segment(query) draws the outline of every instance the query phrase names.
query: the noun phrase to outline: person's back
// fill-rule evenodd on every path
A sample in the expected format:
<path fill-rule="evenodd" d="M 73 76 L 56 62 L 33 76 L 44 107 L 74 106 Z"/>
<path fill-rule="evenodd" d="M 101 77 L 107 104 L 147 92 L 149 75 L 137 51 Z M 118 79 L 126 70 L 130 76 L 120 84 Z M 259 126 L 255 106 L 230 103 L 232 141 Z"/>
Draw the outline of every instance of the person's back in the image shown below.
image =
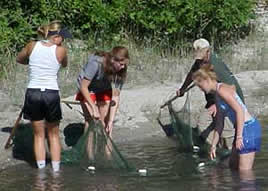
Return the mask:
<path fill-rule="evenodd" d="M 216 94 L 216 104 L 217 104 L 219 109 L 221 109 L 225 117 L 226 115 L 234 125 L 236 125 L 236 114 L 232 107 L 224 101 L 221 97 Z M 234 92 L 233 94 L 234 98 L 238 104 L 242 107 L 245 116 L 244 116 L 246 121 L 252 118 L 252 116 L 250 115 L 246 106 L 243 102 L 239 95 L 238 96 L 237 92 L 233 91 Z M 219 89 L 222 84 L 223 83 L 218 83 L 217 86 L 217 90 Z"/>
<path fill-rule="evenodd" d="M 213 69 L 217 75 L 218 80 L 221 82 L 231 85 L 235 85 L 236 89 L 236 91 L 239 96 L 243 102 L 244 103 L 245 103 L 243 93 L 241 89 L 240 85 L 239 85 L 237 80 L 233 74 L 227 66 L 216 54 L 212 53 L 210 57 L 210 64 L 214 65 L 213 66 Z"/>
<path fill-rule="evenodd" d="M 35 45 L 29 58 L 29 81 L 28 88 L 41 88 L 46 89 L 59 90 L 58 84 L 57 81 L 57 77 L 58 71 L 61 65 L 60 64 L 57 59 L 56 54 L 56 50 L 57 46 L 55 45 L 49 46 L 45 46 L 42 41 L 38 41 Z"/>
<path fill-rule="evenodd" d="M 61 146 L 59 136 L 59 123 L 62 118 L 62 114 L 60 102 L 59 87 L 58 88 L 57 76 L 59 68 L 67 66 L 67 49 L 61 45 L 65 38 L 71 38 L 71 35 L 67 29 L 64 29 L 59 21 L 54 21 L 49 24 L 39 27 L 37 32 L 46 40 L 42 41 L 28 43 L 18 54 L 16 60 L 20 64 L 29 65 L 29 83 L 26 91 L 23 109 L 23 118 L 30 120 L 33 128 L 34 142 L 34 150 L 36 162 L 39 169 L 44 168 L 46 164 L 45 134 L 47 133 L 50 147 L 52 167 L 54 171 L 58 171 L 60 167 L 60 160 Z"/>

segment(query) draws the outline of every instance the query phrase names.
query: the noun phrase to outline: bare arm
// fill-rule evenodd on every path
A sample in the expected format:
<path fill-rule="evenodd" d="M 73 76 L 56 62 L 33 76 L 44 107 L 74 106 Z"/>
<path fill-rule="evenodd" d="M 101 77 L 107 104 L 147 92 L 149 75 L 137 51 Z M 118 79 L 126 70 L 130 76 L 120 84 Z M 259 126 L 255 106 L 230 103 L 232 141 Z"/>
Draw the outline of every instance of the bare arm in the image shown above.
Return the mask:
<path fill-rule="evenodd" d="M 212 147 L 216 147 L 216 145 L 217 145 L 219 141 L 219 137 L 220 137 L 218 132 L 215 130 L 213 130 L 213 134 Z"/>
<path fill-rule="evenodd" d="M 18 54 L 16 58 L 16 62 L 20 64 L 27 65 L 28 65 L 28 60 L 34 47 L 36 42 L 35 42 L 31 41 L 33 42 L 28 43 Z"/>
<path fill-rule="evenodd" d="M 61 46 L 57 46 L 56 52 L 56 56 L 58 61 L 62 66 L 62 67 L 66 67 L 68 63 L 67 53 L 67 49 L 65 47 Z"/>
<path fill-rule="evenodd" d="M 219 141 L 219 133 L 215 130 L 214 129 L 212 143 L 210 150 L 210 154 L 209 152 L 210 156 L 210 157 L 213 161 L 214 158 L 216 158 L 216 147 Z"/>
<path fill-rule="evenodd" d="M 110 111 L 109 120 L 111 123 L 114 121 L 117 110 L 118 110 L 120 98 L 120 91 L 116 89 L 113 89 L 113 92 L 112 101 L 114 101 L 115 105 L 110 107 Z"/>

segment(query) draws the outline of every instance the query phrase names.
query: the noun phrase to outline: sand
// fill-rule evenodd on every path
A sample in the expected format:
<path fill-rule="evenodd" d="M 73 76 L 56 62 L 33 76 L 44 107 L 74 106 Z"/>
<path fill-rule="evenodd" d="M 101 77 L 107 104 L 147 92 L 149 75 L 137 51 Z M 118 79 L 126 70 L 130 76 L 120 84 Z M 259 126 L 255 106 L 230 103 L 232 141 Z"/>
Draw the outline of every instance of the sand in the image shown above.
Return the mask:
<path fill-rule="evenodd" d="M 113 137 L 114 141 L 118 143 L 122 142 L 145 141 L 152 138 L 163 139 L 167 139 L 161 128 L 157 123 L 156 118 L 159 111 L 160 105 L 164 103 L 167 99 L 175 95 L 175 89 L 181 85 L 169 82 L 168 82 L 166 83 L 155 83 L 144 86 L 139 86 L 129 89 L 124 89 L 121 94 L 121 100 L 119 110 L 115 120 L 114 126 Z M 255 116 L 268 116 L 268 99 L 267 95 L 268 91 L 268 71 L 249 71 L 237 74 L 236 76 L 243 90 L 247 106 L 250 112 Z M 0 122 L 1 126 L 0 137 L 0 141 L 1 145 L 0 150 L 1 153 L 0 158 L 1 169 L 20 163 L 24 163 L 24 161 L 17 160 L 12 157 L 12 148 L 7 150 L 4 149 L 4 145 L 9 135 L 9 133 L 5 131 L 13 126 L 20 111 L 20 107 L 13 105 L 9 97 L 4 92 L 0 90 L 0 94 L 1 98 L 0 103 Z M 73 109 L 68 108 L 65 104 L 62 104 L 63 115 L 63 119 L 60 125 L 61 135 L 61 141 L 64 149 L 68 148 L 67 147 L 64 142 L 64 136 L 62 132 L 67 125 L 71 123 L 76 123 L 83 122 L 83 118 L 78 111 L 81 110 L 79 105 L 72 105 Z M 191 105 L 193 126 L 197 119 L 198 120 L 199 113 L 205 105 L 205 100 L 202 92 L 196 87 L 190 91 L 191 101 Z M 185 101 L 185 97 L 176 99 L 175 103 L 177 108 L 181 108 Z M 73 100 L 74 95 L 72 95 L 63 99 Z M 29 122 L 21 120 L 23 122 Z"/>

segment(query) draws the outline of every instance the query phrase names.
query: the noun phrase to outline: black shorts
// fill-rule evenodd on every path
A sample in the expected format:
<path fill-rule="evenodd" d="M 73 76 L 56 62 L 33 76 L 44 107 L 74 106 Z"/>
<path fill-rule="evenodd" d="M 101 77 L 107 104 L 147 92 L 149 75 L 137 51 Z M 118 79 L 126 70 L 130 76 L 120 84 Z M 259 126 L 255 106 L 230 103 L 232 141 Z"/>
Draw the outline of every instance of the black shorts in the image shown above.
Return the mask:
<path fill-rule="evenodd" d="M 39 89 L 28 88 L 26 92 L 24 105 L 23 114 L 24 119 L 27 119 L 31 121 L 36 121 L 45 120 L 48 122 L 56 122 L 61 120 L 62 118 L 62 113 L 61 109 L 59 91 L 57 90 L 52 90 L 46 89 L 43 91 Z"/>

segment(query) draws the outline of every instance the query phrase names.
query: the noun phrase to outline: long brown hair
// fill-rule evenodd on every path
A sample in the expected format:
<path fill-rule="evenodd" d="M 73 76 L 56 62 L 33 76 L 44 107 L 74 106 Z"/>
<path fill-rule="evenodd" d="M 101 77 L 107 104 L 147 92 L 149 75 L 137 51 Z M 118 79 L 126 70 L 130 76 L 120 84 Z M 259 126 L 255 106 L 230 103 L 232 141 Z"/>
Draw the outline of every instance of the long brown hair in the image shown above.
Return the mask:
<path fill-rule="evenodd" d="M 116 56 L 120 56 L 123 57 L 128 63 L 129 57 L 128 49 L 126 47 L 120 46 L 116 46 L 109 52 L 99 51 L 94 54 L 105 58 L 104 70 L 105 74 L 109 80 L 114 81 L 116 81 L 124 83 L 126 79 L 127 75 L 127 68 L 128 64 L 126 64 L 124 68 L 117 72 L 115 70 L 111 61 L 112 58 Z"/>

